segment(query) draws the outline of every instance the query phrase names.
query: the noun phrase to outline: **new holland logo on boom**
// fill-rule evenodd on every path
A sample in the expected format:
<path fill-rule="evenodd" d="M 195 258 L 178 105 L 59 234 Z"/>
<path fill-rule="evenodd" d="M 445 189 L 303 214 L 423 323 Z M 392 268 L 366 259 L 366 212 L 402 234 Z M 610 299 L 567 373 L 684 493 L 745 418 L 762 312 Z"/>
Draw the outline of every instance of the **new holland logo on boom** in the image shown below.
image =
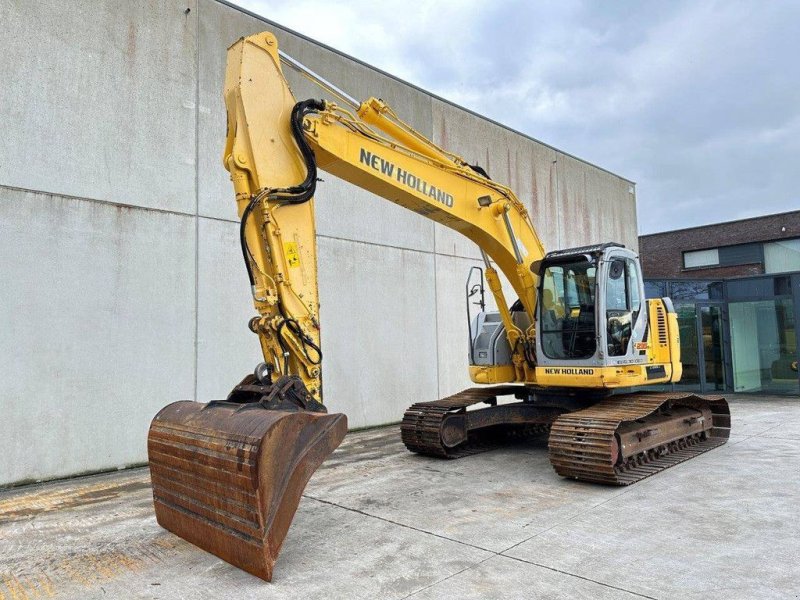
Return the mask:
<path fill-rule="evenodd" d="M 369 166 L 376 171 L 386 176 L 395 178 L 399 182 L 410 188 L 443 204 L 448 207 L 453 207 L 453 196 L 439 189 L 411 173 L 400 168 L 379 156 L 362 148 L 360 152 L 359 162 Z"/>

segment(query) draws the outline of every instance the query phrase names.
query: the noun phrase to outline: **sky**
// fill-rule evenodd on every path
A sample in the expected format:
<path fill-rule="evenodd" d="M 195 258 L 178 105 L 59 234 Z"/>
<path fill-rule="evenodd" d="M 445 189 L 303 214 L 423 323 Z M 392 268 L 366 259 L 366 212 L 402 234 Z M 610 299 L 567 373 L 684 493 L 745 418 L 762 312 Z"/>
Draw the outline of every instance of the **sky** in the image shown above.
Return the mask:
<path fill-rule="evenodd" d="M 643 234 L 800 209 L 800 48 L 800 2 L 790 0 L 718 1 L 587 1 L 385 0 L 369 3 L 341 0 L 237 0 L 237 4 L 471 110 L 636 182 L 639 230 Z"/>

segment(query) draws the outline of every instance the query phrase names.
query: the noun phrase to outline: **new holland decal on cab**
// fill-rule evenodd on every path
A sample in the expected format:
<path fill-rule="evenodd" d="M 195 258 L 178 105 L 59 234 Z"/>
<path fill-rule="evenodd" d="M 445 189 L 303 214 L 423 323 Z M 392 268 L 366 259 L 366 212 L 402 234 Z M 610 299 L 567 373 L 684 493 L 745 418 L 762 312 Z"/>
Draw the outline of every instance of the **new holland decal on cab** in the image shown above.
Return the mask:
<path fill-rule="evenodd" d="M 360 151 L 359 162 L 368 166 L 380 173 L 394 179 L 407 187 L 433 199 L 449 207 L 453 207 L 453 196 L 437 188 L 413 174 L 398 167 L 390 161 L 384 159 L 376 154 L 361 148 Z"/>
<path fill-rule="evenodd" d="M 582 375 L 580 376 L 593 375 L 594 373 L 594 369 L 590 368 L 544 368 L 544 373 L 547 375 Z"/>

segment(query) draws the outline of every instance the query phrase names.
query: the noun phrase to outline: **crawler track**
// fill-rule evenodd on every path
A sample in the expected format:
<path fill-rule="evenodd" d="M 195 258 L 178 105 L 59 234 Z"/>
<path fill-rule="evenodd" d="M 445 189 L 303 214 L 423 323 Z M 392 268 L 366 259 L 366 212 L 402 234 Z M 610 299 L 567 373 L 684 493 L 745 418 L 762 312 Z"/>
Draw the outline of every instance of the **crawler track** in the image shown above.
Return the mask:
<path fill-rule="evenodd" d="M 495 386 L 493 387 L 470 388 L 441 400 L 416 403 L 406 410 L 401 425 L 401 438 L 408 449 L 415 453 L 443 458 L 457 458 L 490 450 L 504 443 L 540 436 L 548 432 L 551 424 L 562 411 L 554 409 L 541 409 L 523 402 L 496 406 L 497 397 L 514 395 L 519 397 L 525 394 L 525 386 Z M 486 402 L 487 408 L 466 412 L 467 407 Z"/>
<path fill-rule="evenodd" d="M 569 412 L 565 408 L 540 407 L 526 402 L 498 405 L 497 398 L 503 396 L 526 397 L 525 387 L 507 385 L 468 389 L 441 400 L 416 403 L 406 411 L 401 426 L 402 441 L 411 452 L 442 458 L 457 458 L 491 450 L 510 441 L 527 439 L 550 433 L 548 444 L 551 464 L 559 475 L 578 480 L 615 485 L 628 485 L 726 443 L 730 430 L 730 415 L 727 403 L 723 397 L 688 394 L 645 393 L 610 396 L 585 409 Z M 484 402 L 486 407 L 468 411 L 468 407 Z"/>
<path fill-rule="evenodd" d="M 635 394 L 612 396 L 588 408 L 560 416 L 552 425 L 549 443 L 550 460 L 558 475 L 585 481 L 616 485 L 628 485 L 726 443 L 730 430 L 730 415 L 727 403 L 723 397 L 665 393 L 661 394 Z M 641 423 L 640 441 L 648 435 L 648 420 L 673 408 L 688 408 L 697 411 L 710 410 L 712 423 L 701 431 L 663 443 L 630 456 L 621 456 L 619 450 L 619 428 L 624 425 L 636 435 L 635 423 Z"/>

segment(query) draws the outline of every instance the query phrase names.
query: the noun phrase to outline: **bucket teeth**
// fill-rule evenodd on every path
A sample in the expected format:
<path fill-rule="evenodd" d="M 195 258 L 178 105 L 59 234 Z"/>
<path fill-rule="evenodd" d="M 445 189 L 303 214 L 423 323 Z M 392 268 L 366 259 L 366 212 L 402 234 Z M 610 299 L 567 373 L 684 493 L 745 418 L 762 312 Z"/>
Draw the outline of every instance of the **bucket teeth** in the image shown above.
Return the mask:
<path fill-rule="evenodd" d="M 156 516 L 161 526 L 203 549 L 242 569 L 267 581 L 271 580 L 273 567 L 306 485 L 313 473 L 341 442 L 348 428 L 345 415 L 303 411 L 268 410 L 256 404 L 240 404 L 229 402 L 200 403 L 183 400 L 169 405 L 160 411 L 152 421 L 148 437 L 148 451 Z"/>

